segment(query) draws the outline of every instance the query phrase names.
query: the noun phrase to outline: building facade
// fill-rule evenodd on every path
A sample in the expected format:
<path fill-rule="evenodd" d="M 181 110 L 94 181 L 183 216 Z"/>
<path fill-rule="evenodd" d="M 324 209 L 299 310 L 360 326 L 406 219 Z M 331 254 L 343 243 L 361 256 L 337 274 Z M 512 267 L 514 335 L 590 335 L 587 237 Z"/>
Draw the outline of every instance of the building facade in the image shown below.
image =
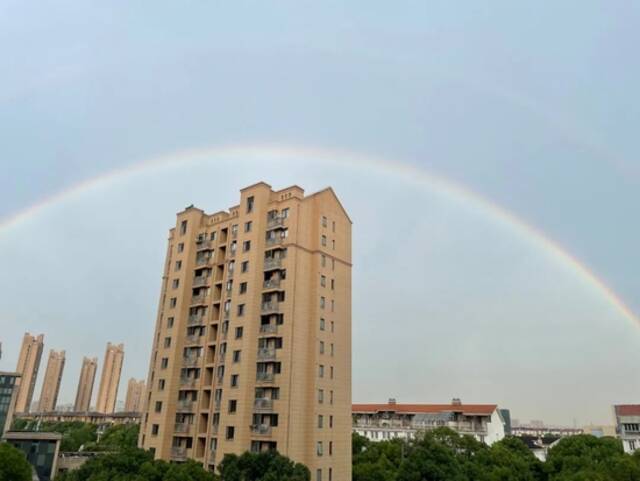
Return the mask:
<path fill-rule="evenodd" d="M 21 379 L 16 402 L 16 412 L 29 412 L 32 401 L 44 345 L 44 335 L 40 335 L 36 337 L 27 332 L 24 336 L 20 352 L 16 371 L 21 375 Z"/>
<path fill-rule="evenodd" d="M 44 412 L 55 411 L 65 364 L 65 350 L 57 352 L 51 349 L 49 355 L 39 403 L 39 411 Z"/>
<path fill-rule="evenodd" d="M 19 373 L 5 372 L 0 371 L 0 437 L 1 439 L 5 431 L 9 430 L 11 425 L 17 396 L 19 387 L 20 377 Z"/>
<path fill-rule="evenodd" d="M 141 380 L 139 381 L 133 378 L 128 381 L 128 385 L 124 409 L 125 412 L 138 413 L 142 411 L 145 391 L 145 381 Z"/>
<path fill-rule="evenodd" d="M 490 445 L 505 437 L 505 424 L 497 405 L 489 404 L 463 404 L 457 400 L 449 404 L 398 404 L 393 399 L 386 404 L 354 404 L 352 408 L 352 417 L 353 431 L 373 441 L 379 441 L 397 438 L 404 439 L 413 439 L 417 433 L 441 427 L 447 427 L 461 434 L 471 435 L 479 441 Z"/>
<path fill-rule="evenodd" d="M 105 354 L 95 411 L 103 413 L 113 413 L 115 410 L 120 379 L 124 357 L 124 344 L 117 345 L 108 343 Z"/>
<path fill-rule="evenodd" d="M 170 231 L 147 386 L 146 407 L 141 426 L 140 446 L 154 450 L 157 458 L 178 461 L 193 457 L 212 471 L 225 454 L 274 449 L 309 467 L 314 481 L 349 481 L 351 477 L 351 221 L 331 188 L 307 196 L 297 185 L 277 192 L 263 182 L 241 190 L 240 205 L 210 215 L 192 206 L 177 214 L 177 223 Z"/>
<path fill-rule="evenodd" d="M 626 405 L 615 405 L 613 409 L 617 435 L 622 442 L 625 453 L 632 453 L 640 448 L 640 405 L 636 404 L 628 404 Z"/>
<path fill-rule="evenodd" d="M 74 406 L 74 410 L 77 412 L 90 412 L 92 395 L 94 386 L 97 369 L 97 358 L 90 358 L 84 357 L 82 364 Z"/>
<path fill-rule="evenodd" d="M 23 452 L 28 461 L 34 469 L 39 481 L 53 481 L 57 473 L 58 460 L 60 447 L 62 438 L 62 434 L 45 432 L 7 432 L 5 435 L 5 441 L 13 446 Z"/>

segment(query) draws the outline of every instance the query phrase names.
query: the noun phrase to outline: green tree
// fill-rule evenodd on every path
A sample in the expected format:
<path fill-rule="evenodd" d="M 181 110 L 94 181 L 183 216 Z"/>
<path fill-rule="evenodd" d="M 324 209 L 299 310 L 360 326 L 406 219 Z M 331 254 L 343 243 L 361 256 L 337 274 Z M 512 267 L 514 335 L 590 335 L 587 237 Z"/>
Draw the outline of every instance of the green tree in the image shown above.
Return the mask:
<path fill-rule="evenodd" d="M 479 451 L 473 461 L 474 467 L 472 479 L 480 481 L 544 481 L 546 477 L 542 464 L 527 447 L 522 440 L 514 437 L 508 437 L 493 444 L 490 448 Z"/>
<path fill-rule="evenodd" d="M 268 452 L 254 453 L 246 452 L 240 456 L 227 454 L 224 457 L 218 468 L 223 481 L 310 481 L 310 473 L 307 467 L 299 463 L 295 463 L 288 458 L 273 451 L 267 451 Z"/>
<path fill-rule="evenodd" d="M 32 469 L 25 456 L 21 451 L 6 443 L 2 442 L 0 445 L 0 481 L 31 481 L 32 477 Z"/>
<path fill-rule="evenodd" d="M 137 447 L 139 428 L 138 424 L 130 423 L 132 424 L 115 425 L 108 427 L 100 437 L 99 441 L 90 443 L 85 446 L 85 451 L 117 451 L 128 448 L 133 448 Z"/>

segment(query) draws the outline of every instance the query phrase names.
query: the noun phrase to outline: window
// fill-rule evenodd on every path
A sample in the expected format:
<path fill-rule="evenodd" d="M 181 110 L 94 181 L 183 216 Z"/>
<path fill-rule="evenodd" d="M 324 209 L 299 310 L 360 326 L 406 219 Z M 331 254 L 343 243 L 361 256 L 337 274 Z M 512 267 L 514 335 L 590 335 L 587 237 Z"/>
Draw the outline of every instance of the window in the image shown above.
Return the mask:
<path fill-rule="evenodd" d="M 239 304 L 237 307 L 237 315 L 240 317 L 244 315 L 245 309 L 245 304 Z"/>
<path fill-rule="evenodd" d="M 334 393 L 332 389 L 330 392 L 330 404 L 333 404 L 334 397 Z"/>
<path fill-rule="evenodd" d="M 152 424 L 152 428 L 151 433 L 153 436 L 157 436 L 159 432 L 159 425 L 157 424 Z"/>
<path fill-rule="evenodd" d="M 184 243 L 179 243 L 177 247 L 177 251 L 178 253 L 182 253 L 184 250 Z"/>
<path fill-rule="evenodd" d="M 180 230 L 180 235 L 182 235 L 186 234 L 187 228 L 187 220 L 183 220 L 181 223 Z"/>
<path fill-rule="evenodd" d="M 323 443 L 322 441 L 318 441 L 317 444 L 317 456 L 322 456 L 323 454 Z"/>
<path fill-rule="evenodd" d="M 174 323 L 174 317 L 168 317 L 167 320 L 167 328 L 172 328 Z"/>
<path fill-rule="evenodd" d="M 322 254 L 321 257 L 321 266 L 324 267 L 326 266 L 326 255 Z"/>
<path fill-rule="evenodd" d="M 247 291 L 247 282 L 244 282 L 240 283 L 240 294 L 245 294 Z"/>
<path fill-rule="evenodd" d="M 325 320 L 326 319 L 322 318 L 320 320 L 320 330 L 323 331 L 325 330 Z"/>
<path fill-rule="evenodd" d="M 334 377 L 334 367 L 332 366 L 330 366 L 330 379 L 333 379 Z"/>
<path fill-rule="evenodd" d="M 231 387 L 238 387 L 239 383 L 239 375 L 237 374 L 233 374 L 231 377 Z"/>
<path fill-rule="evenodd" d="M 335 250 L 335 240 L 332 240 L 332 250 Z"/>
<path fill-rule="evenodd" d="M 226 429 L 226 439 L 229 440 L 234 439 L 235 434 L 235 430 L 234 426 L 227 426 Z"/>
<path fill-rule="evenodd" d="M 217 235 L 216 231 L 212 232 L 211 232 L 210 236 L 210 240 L 213 241 L 217 240 L 216 239 L 216 233 Z"/>
<path fill-rule="evenodd" d="M 172 287 L 173 289 L 177 289 L 179 286 L 179 279 L 174 279 L 172 282 Z"/>
<path fill-rule="evenodd" d="M 330 325 L 331 327 L 331 329 L 330 329 L 333 334 L 334 330 L 334 321 L 331 321 Z"/>
<path fill-rule="evenodd" d="M 175 308 L 177 303 L 177 298 L 174 297 L 170 299 L 170 308 Z"/>
<path fill-rule="evenodd" d="M 182 261 L 181 260 L 177 260 L 175 263 L 175 271 L 179 271 L 180 270 L 182 265 Z"/>
<path fill-rule="evenodd" d="M 325 347 L 324 342 L 325 341 L 319 341 L 319 350 L 320 354 L 324 354 Z"/>
<path fill-rule="evenodd" d="M 251 244 L 250 240 L 247 240 L 243 242 L 243 252 L 248 252 L 250 250 Z"/>
<path fill-rule="evenodd" d="M 163 391 L 165 387 L 165 379 L 159 379 L 158 382 L 158 389 L 159 391 Z"/>
<path fill-rule="evenodd" d="M 332 258 L 332 270 L 335 270 L 335 259 Z"/>
<path fill-rule="evenodd" d="M 169 348 L 171 345 L 171 337 L 165 337 L 164 340 L 164 346 L 165 348 Z"/>
<path fill-rule="evenodd" d="M 241 350 L 235 350 L 233 353 L 233 362 L 236 363 L 240 362 L 241 358 Z"/>
<path fill-rule="evenodd" d="M 229 400 L 228 408 L 228 412 L 231 413 L 235 413 L 237 410 L 237 400 Z"/>
<path fill-rule="evenodd" d="M 322 469 L 317 469 L 316 474 L 316 481 L 322 481 Z"/>
<path fill-rule="evenodd" d="M 332 469 L 330 466 L 328 469 L 328 481 L 333 481 L 332 478 Z M 332 442 L 330 442 L 329 445 L 330 448 L 329 451 L 330 456 L 332 453 Z"/>
<path fill-rule="evenodd" d="M 245 222 L 244 227 L 244 232 L 246 233 L 251 232 L 252 228 L 252 221 L 247 221 L 249 222 Z"/>
<path fill-rule="evenodd" d="M 324 401 L 324 391 L 322 389 L 318 389 L 318 403 L 321 403 L 321 405 Z"/>
<path fill-rule="evenodd" d="M 324 296 L 321 296 L 320 299 L 320 308 L 323 309 L 325 308 L 325 303 L 326 301 Z"/>
<path fill-rule="evenodd" d="M 330 415 L 329 418 L 329 428 L 333 428 L 333 415 Z"/>
<path fill-rule="evenodd" d="M 244 273 L 248 272 L 249 268 L 249 261 L 243 261 L 241 264 L 241 272 Z"/>
<path fill-rule="evenodd" d="M 331 312 L 334 312 L 335 308 L 335 302 L 332 298 L 331 303 Z"/>
<path fill-rule="evenodd" d="M 161 359 L 161 369 L 166 369 L 168 366 L 168 357 L 167 359 L 166 357 Z"/>
<path fill-rule="evenodd" d="M 289 208 L 283 208 L 281 212 L 281 217 L 284 219 L 288 218 L 289 212 Z"/>
<path fill-rule="evenodd" d="M 254 206 L 254 198 L 255 197 L 251 196 L 247 198 L 247 208 L 246 212 L 250 214 L 253 210 Z"/>
<path fill-rule="evenodd" d="M 322 220 L 321 221 L 322 227 L 327 227 L 327 218 L 326 216 L 322 216 Z"/>
<path fill-rule="evenodd" d="M 156 413 L 160 413 L 162 410 L 162 402 L 160 401 L 156 401 L 155 404 L 155 411 Z"/>
<path fill-rule="evenodd" d="M 318 428 L 321 429 L 323 428 L 323 415 L 318 415 Z"/>
<path fill-rule="evenodd" d="M 319 365 L 318 374 L 319 377 L 322 378 L 324 377 L 324 365 Z"/>
<path fill-rule="evenodd" d="M 331 290 L 335 290 L 335 279 L 331 279 Z"/>
<path fill-rule="evenodd" d="M 237 224 L 233 224 L 231 227 L 231 232 L 232 236 L 236 236 L 238 232 L 238 226 Z"/>
<path fill-rule="evenodd" d="M 235 330 L 235 339 L 239 339 L 243 337 L 243 327 L 236 327 Z"/>
<path fill-rule="evenodd" d="M 336 222 L 334 221 L 332 221 L 332 231 L 335 232 L 336 230 Z"/>
<path fill-rule="evenodd" d="M 332 454 L 333 441 L 329 441 L 329 446 L 328 453 L 331 457 Z M 331 479 L 331 467 L 329 470 L 329 479 Z"/>
<path fill-rule="evenodd" d="M 322 275 L 320 277 L 320 285 L 323 287 L 327 286 L 326 285 L 326 276 Z"/>
<path fill-rule="evenodd" d="M 333 356 L 334 356 L 335 352 L 334 345 L 332 342 L 330 345 L 330 355 Z"/>
<path fill-rule="evenodd" d="M 321 238 L 321 244 L 322 246 L 326 246 L 327 244 L 327 239 L 326 235 L 322 235 Z"/>

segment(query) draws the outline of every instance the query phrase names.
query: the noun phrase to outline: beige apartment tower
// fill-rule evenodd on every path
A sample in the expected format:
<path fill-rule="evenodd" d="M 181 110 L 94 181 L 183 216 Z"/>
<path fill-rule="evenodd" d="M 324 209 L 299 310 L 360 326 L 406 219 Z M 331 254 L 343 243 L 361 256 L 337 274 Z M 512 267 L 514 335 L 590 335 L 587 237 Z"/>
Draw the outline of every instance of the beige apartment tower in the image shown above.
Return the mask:
<path fill-rule="evenodd" d="M 91 401 L 93 390 L 97 369 L 97 358 L 91 358 L 83 357 L 82 366 L 78 386 L 74 407 L 74 411 L 79 412 L 89 412 L 91 405 Z"/>
<path fill-rule="evenodd" d="M 145 381 L 141 380 L 139 381 L 133 378 L 129 379 L 124 409 L 128 413 L 138 413 L 142 411 L 145 391 Z"/>
<path fill-rule="evenodd" d="M 50 412 L 55 411 L 65 364 L 65 351 L 58 351 L 50 350 L 48 361 L 43 382 L 39 404 L 39 412 Z"/>
<path fill-rule="evenodd" d="M 124 356 L 124 344 L 115 345 L 108 342 L 105 354 L 101 376 L 96 407 L 97 412 L 109 414 L 115 412 L 117 396 L 120 379 Z"/>
<path fill-rule="evenodd" d="M 44 335 L 33 336 L 27 332 L 24 336 L 19 357 L 16 371 L 21 375 L 21 379 L 18 391 L 15 408 L 15 412 L 20 413 L 29 412 L 33 397 L 36 382 L 44 345 Z"/>
<path fill-rule="evenodd" d="M 331 187 L 306 197 L 302 188 L 295 186 L 275 192 L 268 184 L 259 183 L 241 190 L 240 205 L 210 215 L 192 206 L 178 214 L 175 228 L 170 230 L 147 386 L 147 396 L 139 445 L 155 451 L 155 457 L 179 462 L 191 457 L 213 470 L 225 454 L 274 449 L 309 467 L 314 481 L 351 481 L 351 221 Z"/>

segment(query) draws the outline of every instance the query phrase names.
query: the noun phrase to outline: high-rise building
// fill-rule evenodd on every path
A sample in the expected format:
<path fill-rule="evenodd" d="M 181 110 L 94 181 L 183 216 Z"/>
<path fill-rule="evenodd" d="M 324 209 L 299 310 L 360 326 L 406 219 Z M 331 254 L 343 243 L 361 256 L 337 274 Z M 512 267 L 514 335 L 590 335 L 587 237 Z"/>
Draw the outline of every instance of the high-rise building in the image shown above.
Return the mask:
<path fill-rule="evenodd" d="M 96 406 L 96 411 L 102 413 L 113 413 L 115 409 L 119 384 L 124 356 L 124 344 L 115 345 L 108 343 L 106 348 Z"/>
<path fill-rule="evenodd" d="M 2 438 L 4 432 L 8 430 L 12 423 L 12 419 L 19 387 L 20 377 L 18 373 L 0 371 L 0 438 Z"/>
<path fill-rule="evenodd" d="M 133 378 L 128 380 L 128 385 L 124 408 L 124 411 L 128 413 L 141 412 L 144 404 L 143 399 L 145 392 L 145 381 L 141 380 L 139 381 Z"/>
<path fill-rule="evenodd" d="M 310 468 L 315 481 L 350 481 L 351 469 L 351 221 L 331 188 L 307 196 L 297 185 L 277 192 L 263 182 L 241 190 L 240 204 L 225 211 L 208 214 L 192 206 L 177 214 L 176 226 L 170 230 L 147 386 L 147 394 L 139 444 L 154 451 L 157 458 L 179 460 L 193 458 L 212 470 L 225 454 L 275 449 Z"/>
<path fill-rule="evenodd" d="M 16 370 L 21 376 L 16 403 L 15 411 L 20 413 L 29 411 L 33 398 L 37 376 L 41 360 L 44 344 L 44 335 L 40 335 L 36 337 L 27 332 L 24 336 Z"/>
<path fill-rule="evenodd" d="M 48 412 L 55 411 L 57 401 L 61 382 L 65 364 L 65 351 L 58 351 L 50 350 L 48 361 L 43 382 L 39 404 L 39 412 Z"/>
<path fill-rule="evenodd" d="M 75 402 L 74 409 L 77 412 L 88 412 L 90 409 L 93 390 L 97 368 L 97 358 L 91 358 L 83 357 L 82 365 Z"/>

